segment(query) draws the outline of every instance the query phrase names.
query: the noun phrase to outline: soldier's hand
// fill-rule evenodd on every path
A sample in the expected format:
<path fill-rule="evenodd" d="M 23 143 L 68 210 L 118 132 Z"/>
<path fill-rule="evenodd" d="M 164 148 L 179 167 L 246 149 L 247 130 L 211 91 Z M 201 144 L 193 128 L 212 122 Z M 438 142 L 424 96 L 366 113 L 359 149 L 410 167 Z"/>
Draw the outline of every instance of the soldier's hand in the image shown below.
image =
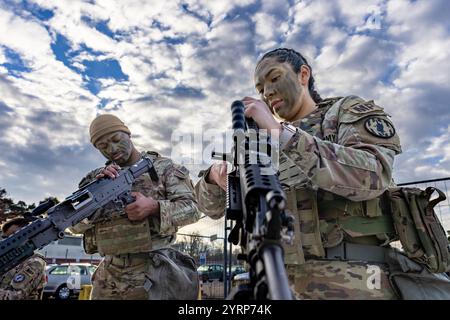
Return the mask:
<path fill-rule="evenodd" d="M 112 164 L 107 166 L 96 176 L 96 179 L 104 178 L 105 177 L 109 177 L 113 179 L 119 176 L 118 175 L 118 174 L 121 168 L 117 165 L 116 164 Z"/>
<path fill-rule="evenodd" d="M 253 118 L 253 119 L 257 124 L 260 129 L 274 130 L 275 129 L 281 129 L 281 126 L 275 119 L 266 103 L 264 101 L 249 97 L 246 97 L 242 99 L 245 107 L 245 116 L 249 118 Z M 268 133 L 271 134 L 270 130 Z"/>
<path fill-rule="evenodd" d="M 206 178 L 206 182 L 218 185 L 221 188 L 226 191 L 227 179 L 227 164 L 224 160 L 223 162 L 214 163 L 211 168 L 207 177 Z"/>
<path fill-rule="evenodd" d="M 159 206 L 159 202 L 152 198 L 144 196 L 141 192 L 133 192 L 130 194 L 136 198 L 136 200 L 125 207 L 125 212 L 127 215 L 129 220 L 134 221 L 138 221 L 142 220 L 151 215 L 155 215 L 159 214 L 160 207 Z"/>

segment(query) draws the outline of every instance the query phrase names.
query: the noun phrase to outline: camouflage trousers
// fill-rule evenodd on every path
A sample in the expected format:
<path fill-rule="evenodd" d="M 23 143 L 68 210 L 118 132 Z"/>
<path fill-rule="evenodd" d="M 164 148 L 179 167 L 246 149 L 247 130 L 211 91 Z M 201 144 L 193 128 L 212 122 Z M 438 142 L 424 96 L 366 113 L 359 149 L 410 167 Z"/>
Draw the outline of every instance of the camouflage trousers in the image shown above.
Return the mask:
<path fill-rule="evenodd" d="M 92 277 L 92 287 L 91 300 L 174 300 L 181 299 L 192 300 L 197 299 L 199 287 L 198 277 L 194 260 L 189 256 L 170 248 L 165 248 L 145 253 L 124 255 L 118 256 L 106 256 L 102 261 Z"/>
<path fill-rule="evenodd" d="M 330 300 L 351 299 L 359 300 L 380 299 L 387 300 L 398 299 L 389 282 L 387 265 L 382 264 L 369 264 L 365 262 L 353 261 L 325 260 L 308 260 L 303 264 L 294 264 L 286 266 L 287 271 L 291 288 L 295 293 L 297 299 L 326 299 Z"/>

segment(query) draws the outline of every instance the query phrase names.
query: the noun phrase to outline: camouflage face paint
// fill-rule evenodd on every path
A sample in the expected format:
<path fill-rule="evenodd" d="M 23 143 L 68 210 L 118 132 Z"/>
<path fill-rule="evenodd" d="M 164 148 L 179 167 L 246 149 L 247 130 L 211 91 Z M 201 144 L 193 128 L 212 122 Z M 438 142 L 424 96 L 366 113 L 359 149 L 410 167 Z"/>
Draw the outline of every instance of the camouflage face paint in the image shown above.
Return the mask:
<path fill-rule="evenodd" d="M 292 120 L 299 112 L 301 107 L 300 100 L 303 90 L 298 80 L 298 76 L 293 70 L 291 66 L 287 63 L 279 63 L 273 58 L 268 58 L 263 60 L 255 71 L 255 76 L 256 90 L 260 93 L 262 98 L 270 108 L 274 114 L 285 120 Z"/>
<path fill-rule="evenodd" d="M 133 145 L 130 138 L 128 134 L 124 132 L 114 132 L 101 137 L 98 141 L 95 146 L 106 158 L 114 162 L 120 166 L 124 166 L 129 160 L 132 154 L 133 149 Z"/>

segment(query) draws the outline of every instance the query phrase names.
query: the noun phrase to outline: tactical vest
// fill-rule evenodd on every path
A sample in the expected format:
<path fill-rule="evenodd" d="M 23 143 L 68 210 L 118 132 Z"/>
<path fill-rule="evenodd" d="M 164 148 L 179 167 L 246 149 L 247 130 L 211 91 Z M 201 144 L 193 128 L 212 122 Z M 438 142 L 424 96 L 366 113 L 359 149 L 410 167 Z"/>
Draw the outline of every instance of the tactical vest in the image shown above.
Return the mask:
<path fill-rule="evenodd" d="M 159 223 L 159 218 L 155 217 L 150 217 L 141 221 L 130 221 L 123 209 L 111 208 L 100 209 L 105 211 L 103 215 L 108 218 L 94 222 L 94 227 L 87 230 L 84 234 L 84 244 L 85 250 L 88 254 L 99 253 L 103 256 L 108 255 L 130 254 L 148 252 L 154 249 L 152 238 L 157 232 L 157 226 Z M 150 196 L 156 200 L 164 199 L 165 195 L 161 180 L 157 182 L 152 181 L 148 173 L 146 173 L 137 178 L 132 188 L 132 192 L 140 192 L 146 197 Z M 153 159 L 154 155 L 152 152 L 150 155 Z"/>
<path fill-rule="evenodd" d="M 284 245 L 286 264 L 300 264 L 309 258 L 325 258 L 325 249 L 335 247 L 343 241 L 360 244 L 377 245 L 388 243 L 394 236 L 395 232 L 391 217 L 383 213 L 382 197 L 366 201 L 355 202 L 323 190 L 315 190 L 311 184 L 294 162 L 281 153 L 280 158 L 280 180 L 284 186 L 288 202 L 288 208 L 295 218 L 295 240 L 293 245 Z M 312 135 L 326 141 L 337 142 L 338 121 L 336 121 L 343 98 L 326 99 L 318 105 L 318 109 L 306 119 L 293 124 Z"/>

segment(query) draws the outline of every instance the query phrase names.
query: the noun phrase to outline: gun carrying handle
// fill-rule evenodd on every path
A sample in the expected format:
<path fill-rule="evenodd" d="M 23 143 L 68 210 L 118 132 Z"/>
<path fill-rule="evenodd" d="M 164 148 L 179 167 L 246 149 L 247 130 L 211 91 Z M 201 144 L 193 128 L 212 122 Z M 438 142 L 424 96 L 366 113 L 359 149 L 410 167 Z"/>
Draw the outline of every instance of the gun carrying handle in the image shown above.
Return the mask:
<path fill-rule="evenodd" d="M 152 181 L 157 182 L 158 180 L 158 176 L 152 161 L 151 159 L 147 157 L 143 157 L 140 162 L 129 168 L 130 173 L 132 174 L 133 178 L 136 178 L 142 174 L 146 172 L 148 172 Z M 146 165 L 142 165 L 142 161 L 146 161 Z"/>

